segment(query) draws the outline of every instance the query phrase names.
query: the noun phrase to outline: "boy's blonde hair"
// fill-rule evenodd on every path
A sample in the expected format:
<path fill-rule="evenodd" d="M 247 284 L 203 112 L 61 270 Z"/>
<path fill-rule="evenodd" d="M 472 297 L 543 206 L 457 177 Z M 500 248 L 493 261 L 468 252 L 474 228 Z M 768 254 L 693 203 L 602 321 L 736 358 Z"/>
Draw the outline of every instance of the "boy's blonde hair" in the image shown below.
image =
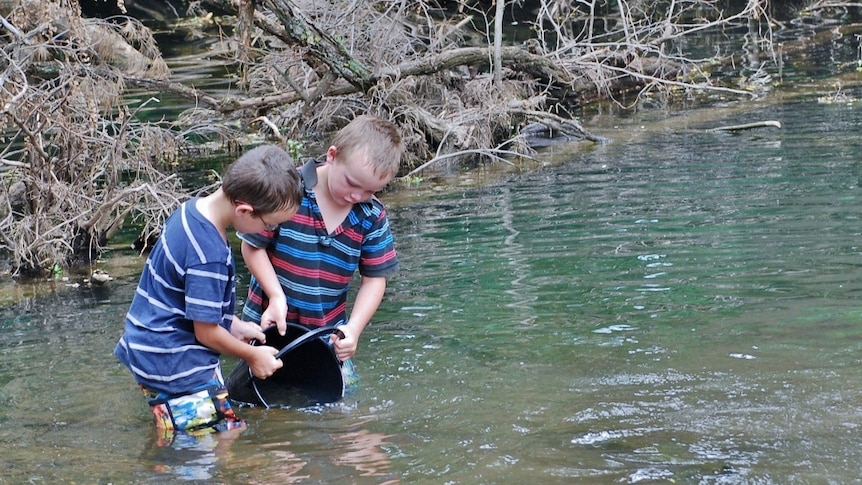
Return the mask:
<path fill-rule="evenodd" d="M 366 155 L 371 165 L 375 175 L 381 178 L 392 178 L 397 174 L 404 149 L 399 131 L 394 124 L 386 120 L 370 115 L 362 115 L 355 118 L 335 135 L 331 144 L 337 148 L 336 159 L 343 163 L 347 163 L 358 156 Z"/>
<path fill-rule="evenodd" d="M 240 201 L 250 204 L 257 213 L 267 214 L 283 210 L 296 209 L 302 204 L 303 192 L 300 175 L 291 157 L 285 150 L 273 145 L 262 145 L 248 151 L 230 165 L 223 174 L 221 187 L 228 199 L 234 203 Z"/>

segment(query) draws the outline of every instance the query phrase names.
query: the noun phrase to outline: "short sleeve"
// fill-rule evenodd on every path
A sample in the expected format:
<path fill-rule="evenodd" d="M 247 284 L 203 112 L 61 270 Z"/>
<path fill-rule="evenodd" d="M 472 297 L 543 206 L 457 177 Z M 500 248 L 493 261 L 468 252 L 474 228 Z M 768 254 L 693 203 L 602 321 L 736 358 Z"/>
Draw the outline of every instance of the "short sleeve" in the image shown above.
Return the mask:
<path fill-rule="evenodd" d="M 214 262 L 190 267 L 187 272 L 185 282 L 185 308 L 186 318 L 193 321 L 208 322 L 222 324 L 226 314 L 230 309 L 225 308 L 225 304 L 231 301 L 232 284 L 228 266 L 223 263 Z"/>
<path fill-rule="evenodd" d="M 273 241 L 273 237 L 266 235 L 271 233 L 245 233 L 237 232 L 237 237 L 242 241 L 247 243 L 256 248 L 260 249 L 264 249 L 268 248 Z"/>
<path fill-rule="evenodd" d="M 370 229 L 363 243 L 359 267 L 360 275 L 371 277 L 386 276 L 395 272 L 398 268 L 398 262 L 394 244 L 394 238 L 391 232 L 388 219 L 385 210 L 382 210 Z"/>

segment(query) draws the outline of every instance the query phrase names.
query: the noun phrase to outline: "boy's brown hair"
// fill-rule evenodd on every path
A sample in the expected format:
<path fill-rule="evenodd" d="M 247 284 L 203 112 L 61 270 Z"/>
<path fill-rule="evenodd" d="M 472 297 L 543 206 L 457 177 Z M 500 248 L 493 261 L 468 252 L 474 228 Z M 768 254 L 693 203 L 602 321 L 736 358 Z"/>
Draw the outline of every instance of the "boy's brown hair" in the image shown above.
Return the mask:
<path fill-rule="evenodd" d="M 335 135 L 332 144 L 337 150 L 336 158 L 342 162 L 348 162 L 356 156 L 366 155 L 373 169 L 375 175 L 382 178 L 392 178 L 397 174 L 404 149 L 401 136 L 396 126 L 389 121 L 370 115 L 362 115 L 355 118 Z"/>
<path fill-rule="evenodd" d="M 227 198 L 232 202 L 242 201 L 251 205 L 257 213 L 267 214 L 283 210 L 295 209 L 301 205 L 303 194 L 301 178 L 290 155 L 284 150 L 274 145 L 262 145 L 248 151 L 230 165 L 223 174 L 221 187 Z"/>

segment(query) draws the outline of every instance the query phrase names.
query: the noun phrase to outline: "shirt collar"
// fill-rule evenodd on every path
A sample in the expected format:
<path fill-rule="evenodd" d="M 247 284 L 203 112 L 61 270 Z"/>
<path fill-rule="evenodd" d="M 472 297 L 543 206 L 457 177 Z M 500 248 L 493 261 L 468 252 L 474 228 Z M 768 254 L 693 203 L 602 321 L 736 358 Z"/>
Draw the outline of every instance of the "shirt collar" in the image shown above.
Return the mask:
<path fill-rule="evenodd" d="M 300 174 L 303 181 L 307 189 L 311 189 L 317 185 L 318 179 L 316 169 L 318 165 L 317 161 L 313 159 L 306 162 L 300 169 Z"/>

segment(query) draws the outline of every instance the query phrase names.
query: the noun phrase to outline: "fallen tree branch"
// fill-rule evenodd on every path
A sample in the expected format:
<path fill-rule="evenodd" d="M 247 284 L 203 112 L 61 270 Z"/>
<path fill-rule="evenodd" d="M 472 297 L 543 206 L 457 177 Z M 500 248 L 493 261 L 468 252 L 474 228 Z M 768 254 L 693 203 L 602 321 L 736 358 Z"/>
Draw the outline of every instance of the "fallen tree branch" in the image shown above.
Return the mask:
<path fill-rule="evenodd" d="M 312 87 L 313 97 L 301 92 L 284 92 L 255 97 L 244 97 L 234 96 L 217 98 L 197 89 L 188 87 L 178 83 L 129 76 L 124 78 L 129 83 L 143 88 L 176 95 L 191 100 L 222 113 L 228 113 L 241 110 L 264 110 L 276 107 L 309 100 L 322 96 L 320 87 Z M 375 85 L 383 79 L 396 79 L 412 76 L 422 76 L 434 74 L 461 66 L 484 66 L 489 64 L 489 49 L 476 47 L 454 49 L 414 61 L 408 61 L 393 67 L 380 69 L 380 73 L 367 77 L 368 86 Z M 501 50 L 501 58 L 504 64 L 511 69 L 517 70 L 554 79 L 563 84 L 571 83 L 572 79 L 568 73 L 544 57 L 532 54 L 518 47 L 508 47 Z M 329 97 L 344 96 L 360 92 L 364 85 L 351 84 L 331 88 L 325 91 Z M 325 78 L 320 83 L 331 84 L 331 79 Z"/>
<path fill-rule="evenodd" d="M 532 157 L 522 153 L 509 150 L 497 149 L 471 149 L 439 155 L 435 157 L 401 177 L 398 177 L 396 180 L 408 179 L 416 174 L 441 161 L 447 159 L 464 157 L 468 155 L 475 155 L 486 156 L 513 166 L 514 164 L 503 156 L 513 156 L 526 158 L 532 160 L 536 160 Z"/>
<path fill-rule="evenodd" d="M 172 82 L 149 78 L 143 78 L 134 76 L 124 75 L 124 81 L 135 86 L 143 88 L 149 91 L 174 94 L 185 99 L 196 101 L 198 103 L 215 109 L 225 102 L 193 87 L 192 88 L 177 82 Z"/>
<path fill-rule="evenodd" d="M 533 119 L 547 127 L 550 132 L 556 131 L 562 135 L 571 136 L 591 141 L 597 143 L 606 143 L 610 140 L 592 134 L 583 128 L 577 121 L 561 117 L 552 113 L 534 110 L 528 110 L 517 108 L 510 108 L 510 113 L 520 114 L 530 119 Z"/>
<path fill-rule="evenodd" d="M 766 127 L 771 127 L 782 128 L 781 122 L 773 120 L 769 120 L 737 125 L 725 126 L 717 127 L 706 130 L 707 132 L 724 131 L 736 131 L 752 129 Z"/>

